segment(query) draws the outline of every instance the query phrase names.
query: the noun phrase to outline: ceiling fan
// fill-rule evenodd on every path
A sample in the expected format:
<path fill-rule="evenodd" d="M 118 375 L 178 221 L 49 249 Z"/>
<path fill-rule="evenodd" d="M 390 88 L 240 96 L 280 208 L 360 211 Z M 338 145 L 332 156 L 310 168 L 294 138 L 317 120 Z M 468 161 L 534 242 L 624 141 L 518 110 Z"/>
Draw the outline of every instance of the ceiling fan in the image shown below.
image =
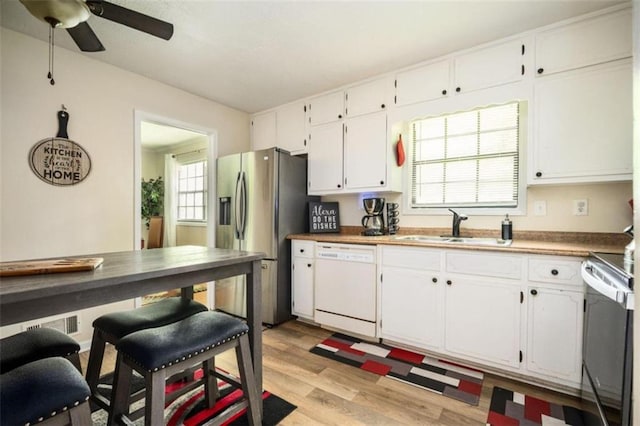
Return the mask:
<path fill-rule="evenodd" d="M 81 50 L 85 52 L 96 52 L 106 50 L 87 22 L 92 14 L 166 40 L 170 39 L 173 34 L 173 25 L 163 21 L 103 0 L 19 0 L 33 16 L 49 24 L 52 28 L 65 28 Z"/>

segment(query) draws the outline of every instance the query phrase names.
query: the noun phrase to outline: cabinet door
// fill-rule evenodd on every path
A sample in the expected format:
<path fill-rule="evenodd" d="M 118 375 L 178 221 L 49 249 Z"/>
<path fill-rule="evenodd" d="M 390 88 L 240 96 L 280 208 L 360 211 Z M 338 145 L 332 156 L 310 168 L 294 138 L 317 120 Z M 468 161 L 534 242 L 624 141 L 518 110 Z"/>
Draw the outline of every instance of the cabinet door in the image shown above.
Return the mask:
<path fill-rule="evenodd" d="M 387 105 L 387 98 L 386 94 L 387 90 L 387 79 L 379 79 L 374 81 L 355 86 L 348 89 L 345 96 L 346 102 L 345 112 L 347 117 L 353 117 L 374 112 L 378 112 L 386 109 Z"/>
<path fill-rule="evenodd" d="M 632 72 L 630 60 L 623 60 L 616 63 L 557 74 L 536 80 L 535 89 L 534 137 L 530 183 L 593 182 L 612 180 L 630 180 L 632 171 Z"/>
<path fill-rule="evenodd" d="M 338 192 L 342 189 L 343 181 L 343 125 L 341 121 L 312 127 L 310 135 L 311 136 L 308 151 L 308 186 L 310 194 L 326 192 Z"/>
<path fill-rule="evenodd" d="M 345 186 L 350 189 L 361 188 L 379 188 L 385 185 L 387 177 L 387 149 L 386 112 L 365 115 L 348 120 L 345 125 L 344 154 L 344 168 Z"/>
<path fill-rule="evenodd" d="M 314 293 L 313 278 L 314 270 L 313 266 L 314 259 L 297 256 L 292 257 L 292 314 L 310 319 L 313 319 L 314 313 Z"/>
<path fill-rule="evenodd" d="M 444 277 L 446 281 L 445 298 L 445 349 L 452 353 L 486 362 L 515 368 L 519 367 L 520 323 L 520 286 L 513 283 L 504 283 L 494 280 L 456 276 Z"/>
<path fill-rule="evenodd" d="M 276 129 L 276 111 L 255 115 L 251 121 L 251 127 L 252 149 L 255 150 L 261 150 L 277 146 Z"/>
<path fill-rule="evenodd" d="M 307 108 L 305 102 L 299 102 L 282 107 L 277 110 L 277 136 L 278 146 L 292 153 L 304 153 L 307 149 L 306 113 Z"/>
<path fill-rule="evenodd" d="M 564 26 L 540 33 L 536 35 L 536 75 L 545 75 L 632 56 L 632 26 L 631 9 L 625 10 Z"/>
<path fill-rule="evenodd" d="M 455 89 L 456 93 L 467 92 L 522 80 L 524 73 L 524 54 L 525 50 L 523 40 L 514 40 L 496 46 L 490 47 L 459 56 L 454 59 L 454 69 Z"/>
<path fill-rule="evenodd" d="M 575 386 L 580 384 L 582 367 L 582 347 L 583 303 L 584 297 L 582 292 L 541 288 L 530 286 L 527 298 L 528 305 L 527 346 L 525 353 L 527 367 L 529 371 L 548 376 L 556 380 L 569 381 Z"/>
<path fill-rule="evenodd" d="M 382 272 L 383 279 L 381 287 L 381 337 L 416 346 L 436 350 L 442 349 L 443 333 L 443 284 L 437 273 L 396 267 L 383 267 Z"/>
<path fill-rule="evenodd" d="M 436 99 L 446 96 L 448 92 L 450 71 L 450 60 L 444 60 L 417 68 L 398 73 L 396 77 L 396 93 L 395 102 L 398 106 Z"/>
<path fill-rule="evenodd" d="M 309 124 L 313 126 L 336 121 L 343 119 L 344 113 L 344 93 L 340 91 L 317 97 L 310 100 L 308 109 L 309 119 Z"/>

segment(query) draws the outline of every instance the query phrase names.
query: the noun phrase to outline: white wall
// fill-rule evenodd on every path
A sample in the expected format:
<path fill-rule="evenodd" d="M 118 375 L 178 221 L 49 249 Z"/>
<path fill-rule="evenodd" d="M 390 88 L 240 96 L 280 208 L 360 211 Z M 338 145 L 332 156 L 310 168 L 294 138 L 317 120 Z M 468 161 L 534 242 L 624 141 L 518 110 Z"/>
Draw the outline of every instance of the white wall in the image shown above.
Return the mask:
<path fill-rule="evenodd" d="M 134 247 L 134 185 L 134 144 L 134 109 L 179 121 L 217 130 L 219 155 L 249 150 L 249 114 L 196 96 L 132 73 L 92 60 L 89 56 L 59 48 L 55 50 L 55 86 L 51 86 L 47 79 L 48 45 L 39 40 L 1 28 L 1 147 L 0 151 L 1 179 L 0 257 L 1 261 L 129 250 Z M 70 114 L 68 130 L 69 138 L 82 146 L 90 155 L 92 162 L 91 172 L 84 182 L 70 187 L 56 187 L 43 182 L 31 172 L 27 159 L 30 148 L 41 139 L 55 136 L 57 132 L 57 113 L 63 103 Z M 85 327 L 91 327 L 91 318 L 81 318 Z M 77 339 L 89 338 L 84 334 Z"/>

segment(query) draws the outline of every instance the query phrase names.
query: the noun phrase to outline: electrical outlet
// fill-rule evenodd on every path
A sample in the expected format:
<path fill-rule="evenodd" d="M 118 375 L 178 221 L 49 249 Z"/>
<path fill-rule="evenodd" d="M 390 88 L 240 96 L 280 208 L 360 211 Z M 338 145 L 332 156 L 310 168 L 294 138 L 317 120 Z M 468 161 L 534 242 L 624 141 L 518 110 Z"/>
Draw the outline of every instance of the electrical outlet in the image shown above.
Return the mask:
<path fill-rule="evenodd" d="M 587 216 L 588 214 L 588 200 L 586 199 L 582 199 L 578 200 L 573 200 L 573 214 L 577 216 Z"/>
<path fill-rule="evenodd" d="M 546 216 L 546 201 L 535 201 L 534 204 L 534 215 L 539 216 Z"/>

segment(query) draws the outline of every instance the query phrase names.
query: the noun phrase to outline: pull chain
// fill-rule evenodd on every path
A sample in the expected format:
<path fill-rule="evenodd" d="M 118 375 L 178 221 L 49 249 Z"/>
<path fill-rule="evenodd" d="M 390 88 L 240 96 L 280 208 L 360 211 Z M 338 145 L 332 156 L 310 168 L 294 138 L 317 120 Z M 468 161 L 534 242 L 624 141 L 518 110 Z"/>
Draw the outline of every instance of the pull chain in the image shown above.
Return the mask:
<path fill-rule="evenodd" d="M 54 27 L 50 25 L 49 32 L 49 71 L 47 77 L 50 81 L 50 85 L 55 85 L 55 81 L 53 77 L 54 65 Z"/>

